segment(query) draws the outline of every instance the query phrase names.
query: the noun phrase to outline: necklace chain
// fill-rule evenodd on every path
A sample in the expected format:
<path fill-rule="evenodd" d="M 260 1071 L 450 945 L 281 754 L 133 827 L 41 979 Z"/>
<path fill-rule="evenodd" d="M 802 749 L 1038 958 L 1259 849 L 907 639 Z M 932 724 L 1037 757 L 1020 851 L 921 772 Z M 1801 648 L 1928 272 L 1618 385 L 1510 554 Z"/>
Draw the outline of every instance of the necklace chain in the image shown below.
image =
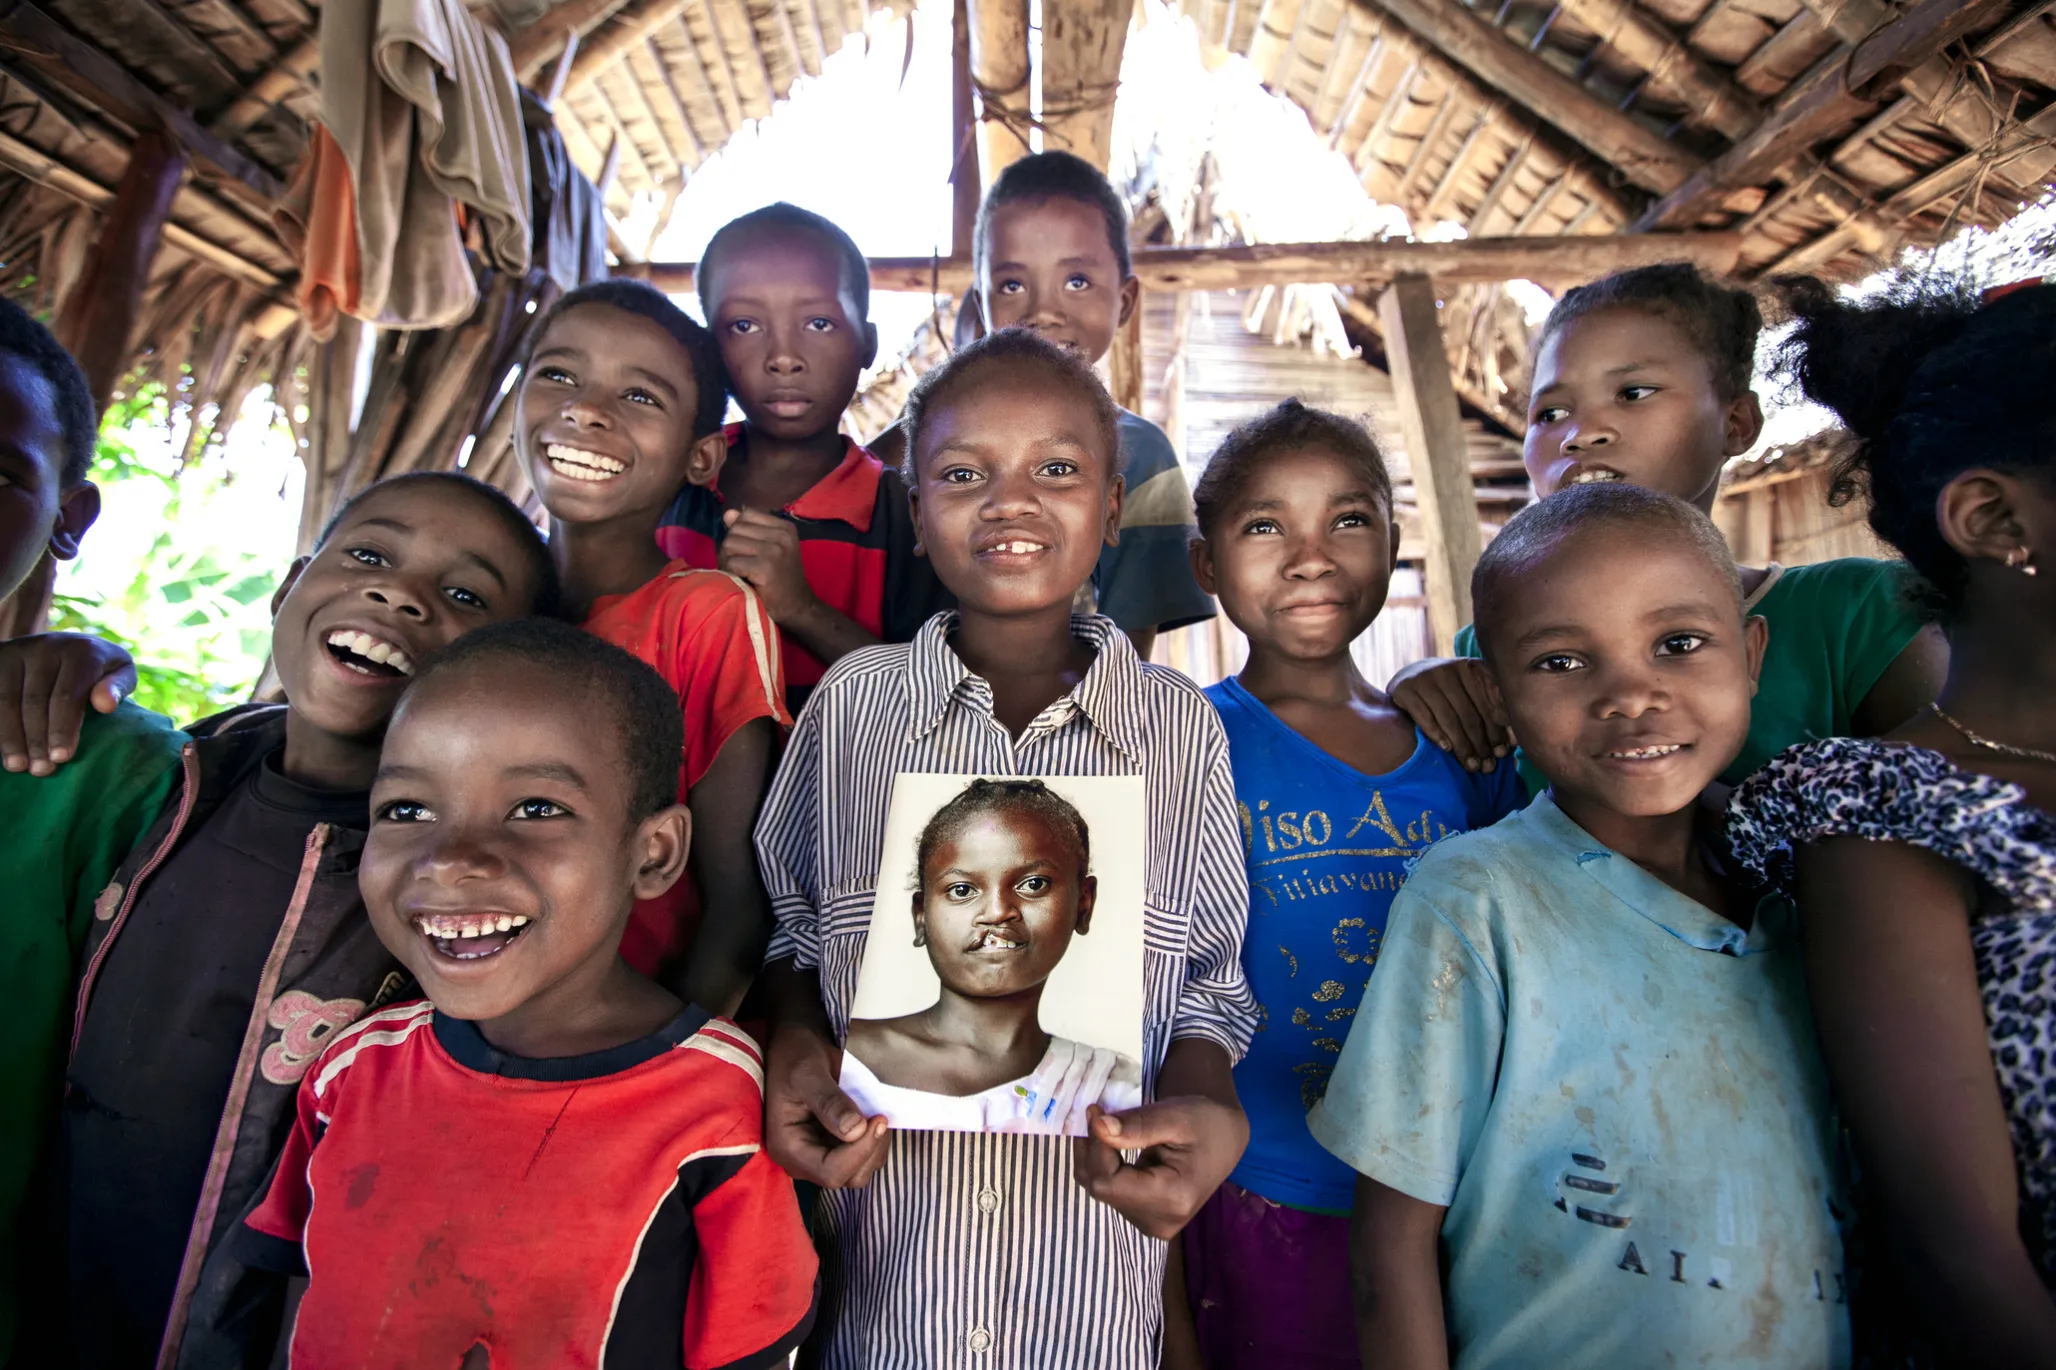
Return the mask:
<path fill-rule="evenodd" d="M 1983 737 L 1946 712 L 1936 703 L 1930 703 L 1928 707 L 1938 718 L 1975 746 L 2017 758 L 2056 764 L 2056 752 L 2040 750 L 2007 744 Z"/>

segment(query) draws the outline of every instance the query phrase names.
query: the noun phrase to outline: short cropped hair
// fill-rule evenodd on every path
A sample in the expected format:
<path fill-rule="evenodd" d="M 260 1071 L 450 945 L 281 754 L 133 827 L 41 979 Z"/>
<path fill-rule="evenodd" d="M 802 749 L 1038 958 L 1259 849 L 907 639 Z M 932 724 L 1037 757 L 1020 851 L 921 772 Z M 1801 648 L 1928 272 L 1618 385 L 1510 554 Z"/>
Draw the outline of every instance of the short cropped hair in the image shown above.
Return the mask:
<path fill-rule="evenodd" d="M 405 690 L 401 704 L 441 676 L 464 669 L 486 669 L 514 663 L 541 667 L 551 677 L 556 695 L 583 718 L 612 725 L 622 744 L 630 788 L 630 821 L 638 823 L 678 801 L 679 766 L 685 743 L 681 705 L 671 686 L 646 662 L 598 637 L 560 621 L 532 617 L 491 624 L 469 631 L 428 659 Z"/>
<path fill-rule="evenodd" d="M 1621 271 L 1568 291 L 1554 306 L 1533 343 L 1538 352 L 1550 337 L 1581 317 L 1612 308 L 1634 308 L 1656 315 L 1679 329 L 1708 363 L 1718 395 L 1724 400 L 1734 400 L 1748 391 L 1753 377 L 1756 345 L 1763 319 L 1754 294 L 1745 289 L 1725 286 L 1689 262 L 1670 262 Z"/>
<path fill-rule="evenodd" d="M 457 490 L 477 500 L 497 518 L 518 543 L 536 578 L 537 596 L 530 612 L 547 617 L 560 612 L 561 582 L 547 546 L 535 524 L 500 489 L 457 471 L 426 470 L 401 473 L 376 481 L 346 500 L 324 525 L 312 549 L 318 553 L 353 510 L 371 495 L 399 488 L 435 485 Z"/>
<path fill-rule="evenodd" d="M 715 233 L 701 255 L 696 284 L 703 311 L 711 318 L 714 312 L 716 265 L 722 253 L 740 242 L 770 231 L 788 230 L 815 235 L 837 256 L 844 285 L 850 289 L 858 308 L 859 322 L 868 319 L 870 299 L 869 262 L 849 234 L 826 217 L 786 202 L 777 202 L 732 219 Z"/>
<path fill-rule="evenodd" d="M 985 279 L 992 217 L 997 210 L 1009 204 L 1059 198 L 1075 201 L 1098 211 L 1104 220 L 1110 246 L 1123 279 L 1132 273 L 1128 215 L 1124 202 L 1104 173 L 1082 158 L 1066 151 L 1048 151 L 1023 157 L 1005 167 L 982 201 L 974 226 L 973 259 L 979 281 Z"/>
<path fill-rule="evenodd" d="M 1119 411 L 1089 362 L 1028 328 L 1016 326 L 992 332 L 957 351 L 921 377 L 906 400 L 900 423 L 905 435 L 904 477 L 910 488 L 918 484 L 915 462 L 921 427 L 945 396 L 976 378 L 1002 370 L 1034 370 L 1085 398 L 1093 411 L 1094 423 L 1106 452 L 1109 476 L 1118 474 L 1120 457 Z"/>
<path fill-rule="evenodd" d="M 1727 543 L 1710 519 L 1694 506 L 1673 496 L 1623 482 L 1604 482 L 1571 486 L 1518 512 L 1488 545 L 1473 572 L 1471 587 L 1475 629 L 1481 650 L 1491 656 L 1493 631 L 1505 602 L 1533 568 L 1571 538 L 1609 528 L 1631 528 L 1691 543 L 1721 576 L 1739 609 L 1744 600 L 1740 574 Z"/>
<path fill-rule="evenodd" d="M 917 889 L 925 887 L 927 868 L 937 846 L 954 839 L 973 817 L 996 812 L 1023 812 L 1041 820 L 1071 843 L 1080 881 L 1090 873 L 1089 829 L 1078 809 L 1039 779 L 1007 780 L 976 779 L 936 811 L 922 830 L 917 843 L 915 877 Z"/>
<path fill-rule="evenodd" d="M 1211 536 L 1215 523 L 1230 507 L 1253 476 L 1267 464 L 1291 452 L 1315 449 L 1331 452 L 1355 469 L 1389 513 L 1393 504 L 1392 480 L 1384 457 L 1368 430 L 1360 423 L 1345 416 L 1306 406 L 1294 397 L 1236 428 L 1218 447 L 1193 490 L 1198 526 L 1204 536 Z"/>
<path fill-rule="evenodd" d="M 18 356 L 46 380 L 55 395 L 56 417 L 63 435 L 64 453 L 59 473 L 60 488 L 71 489 L 87 479 L 96 447 L 97 417 L 89 383 L 77 362 L 45 325 L 12 300 L 0 298 L 0 350 Z"/>
<path fill-rule="evenodd" d="M 647 282 L 628 278 L 611 278 L 586 284 L 564 294 L 552 305 L 530 335 L 529 345 L 521 363 L 525 374 L 536 347 L 556 318 L 583 305 L 603 305 L 648 319 L 669 334 L 687 354 L 696 393 L 691 435 L 695 442 L 720 428 L 728 400 L 728 380 L 713 333 L 679 308 L 668 296 Z"/>

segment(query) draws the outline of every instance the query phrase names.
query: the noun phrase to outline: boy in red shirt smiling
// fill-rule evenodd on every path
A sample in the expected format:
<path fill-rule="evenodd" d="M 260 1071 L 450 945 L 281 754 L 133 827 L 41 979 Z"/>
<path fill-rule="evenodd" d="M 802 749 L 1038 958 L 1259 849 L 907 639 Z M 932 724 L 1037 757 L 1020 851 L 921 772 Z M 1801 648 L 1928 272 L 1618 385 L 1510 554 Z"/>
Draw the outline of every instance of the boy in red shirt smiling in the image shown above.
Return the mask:
<path fill-rule="evenodd" d="M 761 1059 L 751 1038 L 633 971 L 617 951 L 632 905 L 672 885 L 684 870 L 691 818 L 674 800 L 683 724 L 672 692 L 646 664 L 565 624 L 533 620 L 475 634 L 422 669 L 394 716 L 372 791 L 373 825 L 359 873 L 373 930 L 431 997 L 370 1016 L 334 1042 L 301 1083 L 297 1121 L 270 1191 L 242 1237 L 251 1255 L 310 1275 L 290 1336 L 294 1363 L 335 1366 L 652 1367 L 782 1367 L 811 1324 L 816 1266 L 789 1180 L 761 1149 Z"/>

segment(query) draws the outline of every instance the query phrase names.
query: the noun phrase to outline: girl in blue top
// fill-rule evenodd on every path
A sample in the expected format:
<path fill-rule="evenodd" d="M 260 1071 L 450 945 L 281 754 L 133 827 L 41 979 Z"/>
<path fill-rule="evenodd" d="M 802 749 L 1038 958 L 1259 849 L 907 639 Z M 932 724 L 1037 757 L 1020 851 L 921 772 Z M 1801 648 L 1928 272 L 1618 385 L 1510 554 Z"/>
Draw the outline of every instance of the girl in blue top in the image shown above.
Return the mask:
<path fill-rule="evenodd" d="M 1211 1370 L 1294 1370 L 1357 1365 L 1349 1286 L 1348 1226 L 1355 1176 L 1309 1134 L 1305 1114 L 1319 1100 L 1375 961 L 1389 906 L 1414 860 L 1441 837 L 1495 822 L 1521 802 L 1512 768 L 1477 774 L 1426 738 L 1355 666 L 1349 648 L 1384 606 L 1399 547 L 1390 476 L 1375 443 L 1358 423 L 1289 401 L 1230 434 L 1194 491 L 1201 537 L 1192 547 L 1195 574 L 1250 644 L 1244 671 L 1208 690 L 1227 732 L 1252 894 L 1243 965 L 1264 1017 L 1234 1080 L 1250 1122 L 1250 1142 L 1236 1170 L 1181 1237 L 1189 1320 L 1171 1288 L 1166 1364 L 1194 1357 Z"/>

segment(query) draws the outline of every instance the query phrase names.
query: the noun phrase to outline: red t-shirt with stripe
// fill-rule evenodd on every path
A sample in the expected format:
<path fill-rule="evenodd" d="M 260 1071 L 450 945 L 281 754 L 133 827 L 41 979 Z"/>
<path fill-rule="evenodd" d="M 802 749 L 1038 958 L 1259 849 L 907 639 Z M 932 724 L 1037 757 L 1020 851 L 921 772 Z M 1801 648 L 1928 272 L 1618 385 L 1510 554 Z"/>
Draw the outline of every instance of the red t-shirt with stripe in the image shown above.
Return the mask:
<path fill-rule="evenodd" d="M 803 574 L 814 596 L 885 642 L 909 642 L 924 621 L 953 603 L 925 559 L 914 552 L 915 539 L 906 488 L 897 472 L 887 469 L 863 447 L 848 439 L 842 462 L 781 511 L 796 524 Z M 717 568 L 727 506 L 717 489 L 688 484 L 679 492 L 657 531 L 657 544 L 666 556 L 702 568 Z M 796 713 L 827 668 L 804 645 L 782 634 L 791 712 Z M 732 450 L 744 437 L 744 424 L 731 424 L 723 431 Z"/>
<path fill-rule="evenodd" d="M 754 1041 L 732 1024 L 690 1009 L 654 1036 L 585 1057 L 534 1060 L 496 1052 L 474 1026 L 417 1001 L 368 1016 L 340 1035 L 301 1082 L 297 1118 L 269 1194 L 246 1222 L 261 1238 L 245 1244 L 264 1263 L 288 1268 L 294 1242 L 311 1277 L 291 1335 L 292 1364 L 315 1367 L 455 1367 L 475 1344 L 488 1348 L 493 1370 L 562 1370 L 566 1367 L 781 1367 L 812 1324 L 817 1270 L 790 1180 L 761 1149 L 762 1059 Z"/>
<path fill-rule="evenodd" d="M 674 561 L 653 579 L 630 593 L 596 599 L 582 627 L 657 669 L 679 696 L 685 731 L 678 795 L 684 802 L 734 733 L 757 718 L 770 718 L 782 728 L 790 727 L 778 633 L 753 589 L 734 576 Z M 691 946 L 701 918 L 697 892 L 688 874 L 662 896 L 638 902 L 623 937 L 622 955 L 639 972 L 654 977 Z"/>

